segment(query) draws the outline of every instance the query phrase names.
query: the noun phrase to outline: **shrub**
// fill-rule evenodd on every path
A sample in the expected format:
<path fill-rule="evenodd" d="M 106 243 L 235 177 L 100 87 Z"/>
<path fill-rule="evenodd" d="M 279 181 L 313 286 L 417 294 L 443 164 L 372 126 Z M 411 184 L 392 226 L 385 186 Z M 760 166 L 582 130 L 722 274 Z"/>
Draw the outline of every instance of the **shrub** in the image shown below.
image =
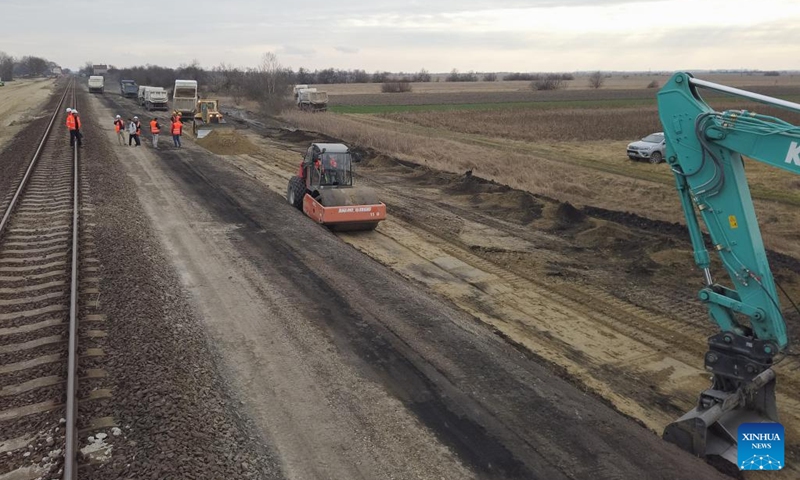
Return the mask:
<path fill-rule="evenodd" d="M 557 90 L 565 87 L 565 81 L 562 75 L 558 74 L 548 74 L 540 76 L 531 82 L 531 88 L 541 91 L 550 90 Z"/>
<path fill-rule="evenodd" d="M 649 89 L 654 88 L 659 88 L 660 86 L 659 82 L 657 80 L 653 80 L 645 87 Z"/>
<path fill-rule="evenodd" d="M 384 82 L 381 87 L 381 91 L 385 93 L 394 93 L 411 92 L 412 88 L 411 83 L 407 81 L 393 81 L 389 82 Z"/>

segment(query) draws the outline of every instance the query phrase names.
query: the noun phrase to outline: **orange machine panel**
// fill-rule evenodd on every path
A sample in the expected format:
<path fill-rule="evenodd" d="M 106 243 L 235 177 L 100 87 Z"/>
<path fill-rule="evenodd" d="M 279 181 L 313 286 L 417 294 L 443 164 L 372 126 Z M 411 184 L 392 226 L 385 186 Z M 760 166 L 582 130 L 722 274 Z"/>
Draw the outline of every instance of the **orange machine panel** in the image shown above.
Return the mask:
<path fill-rule="evenodd" d="M 383 221 L 386 217 L 386 205 L 382 202 L 375 205 L 355 205 L 326 207 L 322 205 L 311 196 L 306 193 L 303 203 L 303 211 L 311 218 L 323 225 L 347 223 L 374 222 Z"/>

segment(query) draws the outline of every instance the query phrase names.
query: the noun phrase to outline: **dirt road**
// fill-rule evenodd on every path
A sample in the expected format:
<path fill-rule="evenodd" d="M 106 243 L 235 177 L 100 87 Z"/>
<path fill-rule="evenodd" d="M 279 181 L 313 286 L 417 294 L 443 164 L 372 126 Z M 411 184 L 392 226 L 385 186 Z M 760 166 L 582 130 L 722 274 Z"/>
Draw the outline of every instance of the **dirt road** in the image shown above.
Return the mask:
<path fill-rule="evenodd" d="M 487 327 L 484 313 L 499 303 L 472 312 L 442 293 L 470 289 L 463 280 L 479 281 L 465 268 L 458 282 L 452 276 L 465 263 L 441 257 L 442 268 L 420 272 L 427 282 L 408 281 L 301 216 L 263 184 L 285 187 L 281 173 L 255 179 L 221 158 L 187 142 L 182 150 L 116 147 L 117 155 L 136 184 L 142 203 L 199 310 L 245 408 L 279 458 L 286 477 L 295 478 L 716 478 L 718 472 L 680 451 L 560 377 L 567 373 L 540 360 L 543 355 L 510 343 L 502 329 Z M 96 111 L 111 119 L 117 111 L 137 111 L 133 104 L 107 94 L 102 101 L 114 111 L 95 103 Z M 284 152 L 278 158 L 265 151 L 271 167 L 297 154 L 273 147 Z M 402 264 L 410 255 L 398 248 L 397 261 Z"/>

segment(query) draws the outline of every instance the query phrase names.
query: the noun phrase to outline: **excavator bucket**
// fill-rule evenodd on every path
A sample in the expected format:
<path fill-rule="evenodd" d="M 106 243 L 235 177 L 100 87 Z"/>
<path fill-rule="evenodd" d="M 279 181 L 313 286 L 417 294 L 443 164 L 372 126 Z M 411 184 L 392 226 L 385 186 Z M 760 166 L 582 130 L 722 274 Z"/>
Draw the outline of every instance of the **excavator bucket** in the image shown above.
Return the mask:
<path fill-rule="evenodd" d="M 337 189 L 321 190 L 319 195 L 316 199 L 310 195 L 305 195 L 303 203 L 303 211 L 311 218 L 335 231 L 347 231 L 372 230 L 376 228 L 379 222 L 386 218 L 386 205 L 378 200 L 374 190 L 362 188 L 341 188 Z"/>
<path fill-rule="evenodd" d="M 746 387 L 734 392 L 723 392 L 712 388 L 703 392 L 696 407 L 666 427 L 663 436 L 665 440 L 699 457 L 712 457 L 717 456 L 733 464 L 737 464 L 738 445 L 738 427 L 745 423 L 769 423 L 778 422 L 775 394 L 775 375 L 773 369 L 768 369 L 757 377 Z"/>

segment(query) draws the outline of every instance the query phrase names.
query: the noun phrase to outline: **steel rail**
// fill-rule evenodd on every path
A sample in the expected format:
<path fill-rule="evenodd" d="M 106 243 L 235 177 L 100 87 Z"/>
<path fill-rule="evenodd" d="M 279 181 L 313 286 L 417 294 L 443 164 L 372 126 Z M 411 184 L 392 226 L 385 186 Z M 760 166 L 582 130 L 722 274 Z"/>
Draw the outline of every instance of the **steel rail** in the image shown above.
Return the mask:
<path fill-rule="evenodd" d="M 64 480 L 77 480 L 77 448 L 78 442 L 77 429 L 77 329 L 78 289 L 78 252 L 79 230 L 79 156 L 78 141 L 73 144 L 73 184 L 72 257 L 71 287 L 69 333 L 68 360 L 68 367 L 65 436 L 66 440 L 65 451 Z M 77 108 L 76 88 L 73 80 L 72 89 L 72 104 Z"/>
<path fill-rule="evenodd" d="M 57 117 L 71 86 L 73 89 L 73 97 L 74 95 L 74 78 L 67 86 L 44 133 L 37 149 L 11 201 L 8 206 L 6 211 L 0 223 L 0 237 L 3 234 L 13 211 L 32 173 L 42 151 L 45 143 L 49 137 L 53 125 Z"/>

